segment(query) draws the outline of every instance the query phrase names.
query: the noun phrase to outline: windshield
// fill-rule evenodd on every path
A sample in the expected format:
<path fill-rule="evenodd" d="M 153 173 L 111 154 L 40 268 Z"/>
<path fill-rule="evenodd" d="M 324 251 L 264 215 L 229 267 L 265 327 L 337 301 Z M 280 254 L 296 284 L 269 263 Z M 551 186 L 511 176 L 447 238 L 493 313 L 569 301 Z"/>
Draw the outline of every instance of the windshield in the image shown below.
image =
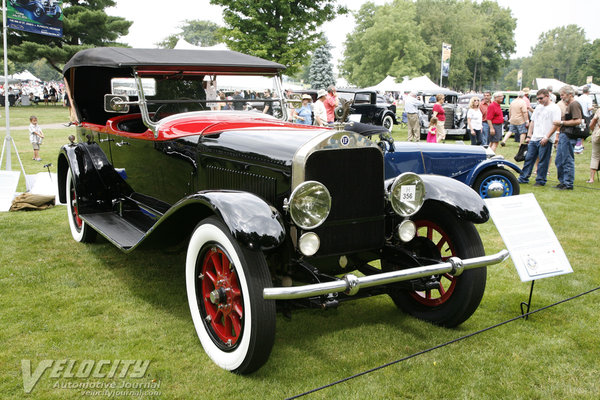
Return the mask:
<path fill-rule="evenodd" d="M 284 103 L 278 88 L 278 77 L 219 75 L 191 75 L 172 73 L 161 75 L 155 75 L 145 74 L 142 80 L 153 79 L 155 83 L 153 90 L 146 91 L 150 86 L 147 82 L 143 83 L 144 87 L 144 96 L 150 119 L 155 122 L 175 114 L 194 111 L 243 111 L 264 113 L 280 119 L 284 117 Z M 138 94 L 136 89 L 134 97 Z"/>

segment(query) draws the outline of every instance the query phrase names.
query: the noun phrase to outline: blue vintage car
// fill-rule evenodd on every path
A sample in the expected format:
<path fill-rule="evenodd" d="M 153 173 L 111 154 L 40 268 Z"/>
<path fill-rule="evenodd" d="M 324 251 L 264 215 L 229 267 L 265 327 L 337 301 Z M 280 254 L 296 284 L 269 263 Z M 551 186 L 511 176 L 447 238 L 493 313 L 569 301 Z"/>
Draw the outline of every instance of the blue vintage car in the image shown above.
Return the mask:
<path fill-rule="evenodd" d="M 346 125 L 346 130 L 354 131 L 370 137 L 380 136 L 379 146 L 384 150 L 385 175 L 387 179 L 408 171 L 420 174 L 432 174 L 441 175 L 453 178 L 462 182 L 474 189 L 483 198 L 490 198 L 515 195 L 520 194 L 520 185 L 512 170 L 518 174 L 522 171 L 517 165 L 504 159 L 502 155 L 497 155 L 487 147 L 455 144 L 438 144 L 422 142 L 417 143 L 407 142 L 394 142 L 388 132 L 380 127 L 364 124 L 351 123 Z"/>
<path fill-rule="evenodd" d="M 520 174 L 521 170 L 517 165 L 504 159 L 502 155 L 496 155 L 489 149 L 479 146 L 448 144 L 397 142 L 391 144 L 387 143 L 384 157 L 386 178 L 396 176 L 402 172 L 410 171 L 420 174 L 434 174 L 447 176 L 458 180 L 473 188 L 483 198 L 489 198 L 516 195 L 520 194 L 520 187 L 516 177 L 510 170 L 511 169 Z"/>

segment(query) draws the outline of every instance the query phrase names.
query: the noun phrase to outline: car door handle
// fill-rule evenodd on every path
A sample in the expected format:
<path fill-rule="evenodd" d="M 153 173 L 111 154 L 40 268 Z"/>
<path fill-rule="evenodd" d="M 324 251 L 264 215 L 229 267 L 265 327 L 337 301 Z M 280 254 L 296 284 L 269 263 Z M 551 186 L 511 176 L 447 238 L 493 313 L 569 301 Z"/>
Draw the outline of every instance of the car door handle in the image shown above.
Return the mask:
<path fill-rule="evenodd" d="M 115 143 L 117 145 L 115 146 L 121 147 L 125 145 L 129 146 L 131 144 L 128 142 L 123 141 Z"/>

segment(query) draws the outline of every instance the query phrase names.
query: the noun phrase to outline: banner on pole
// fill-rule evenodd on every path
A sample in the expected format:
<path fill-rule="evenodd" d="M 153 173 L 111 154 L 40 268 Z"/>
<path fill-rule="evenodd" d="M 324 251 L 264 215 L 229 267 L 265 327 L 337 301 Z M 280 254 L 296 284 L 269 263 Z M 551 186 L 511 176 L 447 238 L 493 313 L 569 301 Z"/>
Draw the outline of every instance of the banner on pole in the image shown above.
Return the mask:
<path fill-rule="evenodd" d="M 9 0 L 7 6 L 7 27 L 13 29 L 39 34 L 56 37 L 62 37 L 63 27 L 62 0 Z"/>
<path fill-rule="evenodd" d="M 523 71 L 521 68 L 519 71 L 518 69 L 517 80 L 517 87 L 518 85 L 520 89 L 522 85 L 522 77 Z"/>
<path fill-rule="evenodd" d="M 593 76 L 587 76 L 586 83 L 587 84 L 592 84 L 593 82 Z"/>
<path fill-rule="evenodd" d="M 451 44 L 442 43 L 442 76 L 447 77 L 449 76 L 450 61 L 451 53 Z"/>

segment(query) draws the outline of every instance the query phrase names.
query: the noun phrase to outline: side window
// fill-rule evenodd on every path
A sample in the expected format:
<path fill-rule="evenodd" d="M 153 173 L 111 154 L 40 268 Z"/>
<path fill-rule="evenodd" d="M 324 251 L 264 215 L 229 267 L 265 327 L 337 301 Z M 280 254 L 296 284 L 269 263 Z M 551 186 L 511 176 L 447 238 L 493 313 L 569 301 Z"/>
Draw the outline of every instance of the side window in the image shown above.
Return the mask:
<path fill-rule="evenodd" d="M 357 93 L 355 96 L 354 104 L 370 104 L 371 102 L 371 97 L 369 93 Z"/>

